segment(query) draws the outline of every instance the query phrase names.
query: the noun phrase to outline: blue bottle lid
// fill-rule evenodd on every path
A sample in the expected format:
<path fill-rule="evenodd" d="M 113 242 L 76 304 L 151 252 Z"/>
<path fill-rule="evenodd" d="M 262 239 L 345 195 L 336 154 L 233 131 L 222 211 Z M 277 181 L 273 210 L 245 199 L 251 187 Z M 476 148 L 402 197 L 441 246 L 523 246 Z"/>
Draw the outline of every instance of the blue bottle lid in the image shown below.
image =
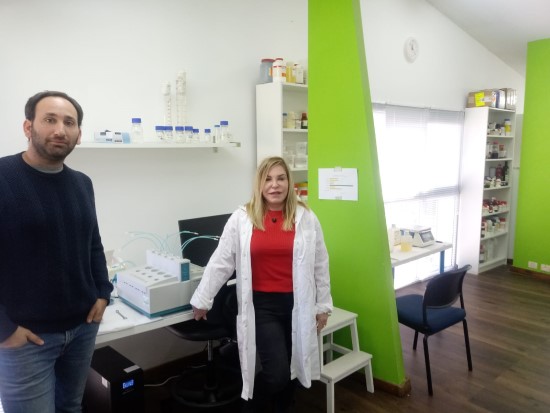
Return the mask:
<path fill-rule="evenodd" d="M 205 133 L 211 133 L 211 129 L 205 129 Z"/>
<path fill-rule="evenodd" d="M 229 122 L 224 120 L 222 120 L 221 122 L 220 120 L 220 125 L 223 126 L 228 126 Z"/>
<path fill-rule="evenodd" d="M 175 129 L 177 131 L 184 131 L 184 127 L 182 126 L 176 126 Z"/>
<path fill-rule="evenodd" d="M 132 123 L 141 123 L 141 118 L 132 118 Z"/>
<path fill-rule="evenodd" d="M 164 126 L 158 125 L 156 125 L 155 128 L 156 131 L 162 131 L 164 130 Z"/>
<path fill-rule="evenodd" d="M 185 126 L 185 131 L 192 131 L 193 129 L 193 127 L 191 126 Z"/>

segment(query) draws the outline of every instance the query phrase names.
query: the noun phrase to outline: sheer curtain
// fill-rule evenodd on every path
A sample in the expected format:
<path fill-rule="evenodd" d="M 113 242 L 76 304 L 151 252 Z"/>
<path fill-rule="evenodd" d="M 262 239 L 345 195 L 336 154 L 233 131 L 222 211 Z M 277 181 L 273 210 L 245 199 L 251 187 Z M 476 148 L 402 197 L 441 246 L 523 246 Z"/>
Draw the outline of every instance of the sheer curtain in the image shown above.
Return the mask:
<path fill-rule="evenodd" d="M 399 227 L 407 227 L 418 225 L 431 227 L 434 237 L 438 240 L 455 243 L 458 216 L 460 152 L 464 114 L 459 112 L 379 104 L 373 104 L 373 111 L 382 188 L 387 226 L 395 224 Z M 439 253 L 428 257 L 396 268 L 394 284 L 396 289 L 436 274 L 439 270 Z M 455 262 L 455 248 L 445 253 L 445 267 L 451 267 Z"/>

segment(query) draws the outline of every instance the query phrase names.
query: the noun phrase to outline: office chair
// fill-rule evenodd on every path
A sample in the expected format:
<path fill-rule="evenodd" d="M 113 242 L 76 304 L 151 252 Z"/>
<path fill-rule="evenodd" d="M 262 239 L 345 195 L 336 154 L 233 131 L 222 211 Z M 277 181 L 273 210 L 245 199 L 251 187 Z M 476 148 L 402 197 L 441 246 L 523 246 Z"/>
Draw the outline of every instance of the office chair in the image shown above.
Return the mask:
<path fill-rule="evenodd" d="M 471 268 L 470 264 L 461 268 L 448 271 L 438 275 L 428 281 L 424 295 L 413 294 L 402 296 L 396 299 L 398 318 L 398 322 L 415 330 L 413 349 L 416 350 L 418 335 L 420 333 L 424 334 L 423 343 L 425 361 L 429 396 L 433 395 L 432 382 L 428 346 L 428 337 L 462 321 L 463 325 L 468 365 L 468 370 L 472 371 L 472 364 L 466 316 L 462 291 L 463 279 L 467 272 Z M 452 305 L 459 299 L 460 307 Z"/>
<path fill-rule="evenodd" d="M 236 355 L 236 319 L 237 311 L 236 288 L 234 284 L 222 286 L 215 298 L 212 309 L 207 313 L 207 320 L 196 321 L 192 320 L 166 327 L 169 331 L 186 340 L 207 342 L 207 364 L 198 368 L 191 368 L 184 372 L 172 385 L 172 398 L 185 406 L 196 408 L 208 408 L 225 406 L 234 402 L 239 399 L 242 388 L 242 381 L 239 368 L 230 364 L 223 365 L 214 354 L 214 341 L 220 341 L 219 353 L 230 353 L 234 350 Z M 202 384 L 196 385 L 202 380 Z"/>

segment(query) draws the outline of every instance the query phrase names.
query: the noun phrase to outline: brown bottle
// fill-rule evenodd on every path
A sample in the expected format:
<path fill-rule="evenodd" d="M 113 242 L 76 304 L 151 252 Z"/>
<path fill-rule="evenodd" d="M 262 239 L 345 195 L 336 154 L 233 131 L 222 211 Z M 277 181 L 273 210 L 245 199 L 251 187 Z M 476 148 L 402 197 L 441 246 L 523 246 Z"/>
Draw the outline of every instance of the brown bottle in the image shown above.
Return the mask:
<path fill-rule="evenodd" d="M 305 112 L 303 112 L 301 116 L 301 129 L 308 129 L 308 120 L 307 113 Z"/>

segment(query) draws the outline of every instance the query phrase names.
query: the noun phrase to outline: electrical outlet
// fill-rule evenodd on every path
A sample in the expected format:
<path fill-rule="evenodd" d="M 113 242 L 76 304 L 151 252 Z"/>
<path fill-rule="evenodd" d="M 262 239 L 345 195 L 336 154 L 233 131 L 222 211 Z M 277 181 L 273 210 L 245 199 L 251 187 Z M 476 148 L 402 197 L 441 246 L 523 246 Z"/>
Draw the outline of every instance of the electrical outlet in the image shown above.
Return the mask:
<path fill-rule="evenodd" d="M 538 269 L 538 263 L 532 261 L 528 261 L 528 267 L 531 269 L 536 269 L 534 270 Z"/>
<path fill-rule="evenodd" d="M 548 272 L 550 272 L 550 265 L 546 264 L 541 264 L 541 271 Z"/>

